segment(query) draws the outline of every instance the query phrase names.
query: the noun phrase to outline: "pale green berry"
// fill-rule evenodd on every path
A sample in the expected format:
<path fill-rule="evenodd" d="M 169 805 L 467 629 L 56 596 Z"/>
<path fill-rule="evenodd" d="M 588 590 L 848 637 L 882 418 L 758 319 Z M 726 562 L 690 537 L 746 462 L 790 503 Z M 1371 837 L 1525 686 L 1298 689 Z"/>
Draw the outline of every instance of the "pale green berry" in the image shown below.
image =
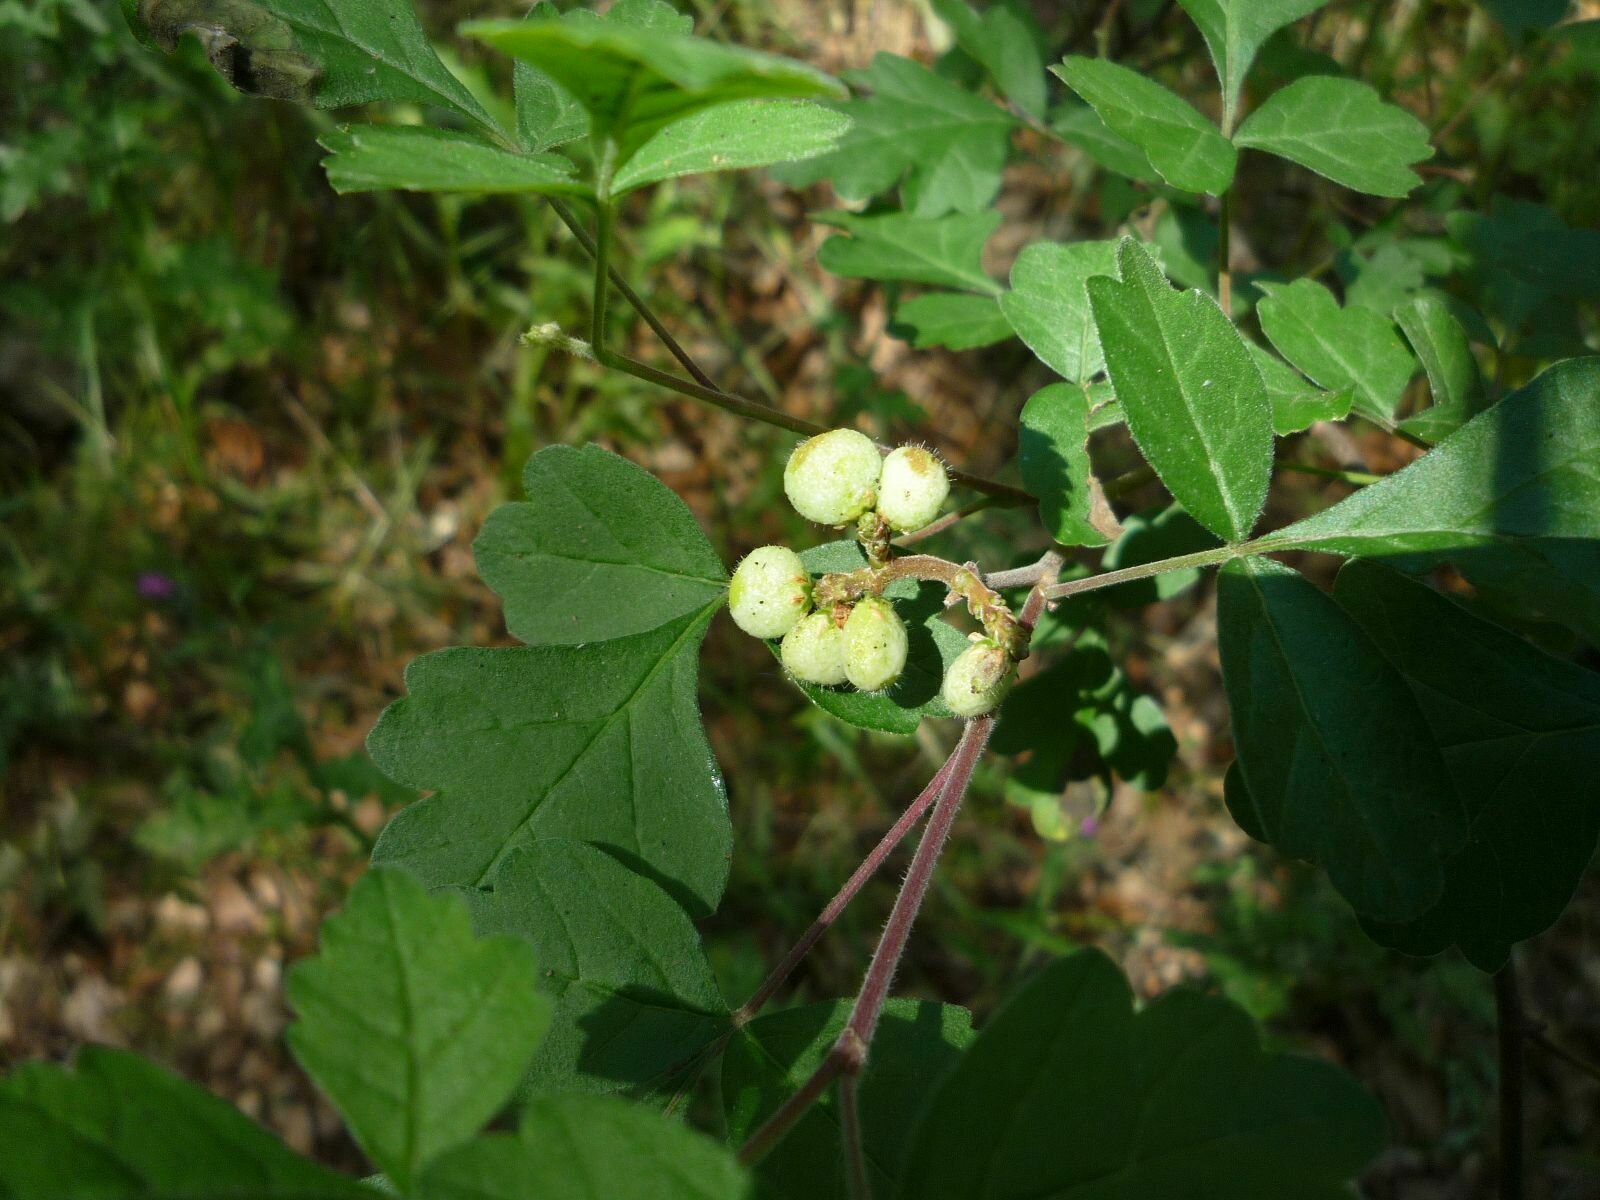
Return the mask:
<path fill-rule="evenodd" d="M 1014 677 L 1014 664 L 1004 650 L 990 638 L 978 638 L 950 664 L 943 681 L 942 698 L 949 709 L 958 717 L 971 718 L 987 714 L 997 707 L 1009 688 Z"/>
<path fill-rule="evenodd" d="M 905 665 L 908 651 L 908 636 L 905 626 L 889 601 L 869 595 L 857 603 L 846 621 L 845 673 L 849 682 L 861 691 L 879 691 L 890 687 L 899 677 Z"/>
<path fill-rule="evenodd" d="M 784 475 L 785 492 L 794 508 L 805 518 L 824 525 L 839 526 L 854 521 L 873 505 L 883 460 L 873 442 L 863 434 L 849 429 L 836 429 L 808 439 L 797 447 L 787 463 Z"/>
<path fill-rule="evenodd" d="M 733 573 L 729 591 L 729 608 L 735 623 L 745 632 L 757 638 L 770 639 L 782 637 L 790 631 L 810 607 L 811 581 L 798 555 L 786 547 L 772 545 L 757 548 L 743 559 Z"/>
<path fill-rule="evenodd" d="M 876 509 L 892 528 L 903 532 L 923 528 L 936 518 L 949 493 L 950 485 L 944 465 L 933 453 L 921 447 L 907 446 L 894 449 L 884 460 L 877 492 Z"/>
<path fill-rule="evenodd" d="M 786 670 L 796 679 L 805 683 L 824 686 L 840 685 L 846 681 L 845 659 L 846 637 L 844 630 L 835 623 L 831 613 L 814 612 L 802 618 L 784 637 L 781 647 L 781 661 Z"/>

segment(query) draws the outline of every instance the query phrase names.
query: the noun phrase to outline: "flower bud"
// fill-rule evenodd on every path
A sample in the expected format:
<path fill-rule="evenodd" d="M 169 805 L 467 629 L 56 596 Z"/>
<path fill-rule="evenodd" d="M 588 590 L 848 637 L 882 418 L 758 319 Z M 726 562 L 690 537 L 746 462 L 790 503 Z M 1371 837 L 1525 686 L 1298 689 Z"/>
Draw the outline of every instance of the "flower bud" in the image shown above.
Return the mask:
<path fill-rule="evenodd" d="M 883 461 L 876 503 L 877 512 L 896 530 L 903 532 L 922 528 L 936 518 L 950 490 L 949 480 L 943 463 L 929 450 L 914 445 L 894 449 Z"/>
<path fill-rule="evenodd" d="M 831 687 L 844 683 L 847 677 L 845 666 L 846 636 L 844 630 L 835 624 L 831 613 L 813 612 L 800 620 L 783 638 L 780 655 L 783 666 L 799 682 Z"/>
<path fill-rule="evenodd" d="M 978 638 L 949 665 L 943 681 L 942 698 L 953 714 L 964 719 L 986 715 L 997 707 L 1009 688 L 1014 676 L 1014 664 L 1004 650 L 990 638 Z"/>
<path fill-rule="evenodd" d="M 743 559 L 733 573 L 729 591 L 730 612 L 736 624 L 750 636 L 765 639 L 782 637 L 790 631 L 810 607 L 811 581 L 798 555 L 788 548 L 774 545 L 757 548 Z"/>
<path fill-rule="evenodd" d="M 899 677 L 907 660 L 908 638 L 906 628 L 890 602 L 878 596 L 868 596 L 857 603 L 847 620 L 844 629 L 846 642 L 844 667 L 848 681 L 861 691 L 878 691 L 891 687 Z"/>
<path fill-rule="evenodd" d="M 797 447 L 787 463 L 784 475 L 785 492 L 794 508 L 805 518 L 824 525 L 839 526 L 855 520 L 873 505 L 882 465 L 882 458 L 873 442 L 863 434 L 849 429 L 837 429 L 809 438 Z"/>

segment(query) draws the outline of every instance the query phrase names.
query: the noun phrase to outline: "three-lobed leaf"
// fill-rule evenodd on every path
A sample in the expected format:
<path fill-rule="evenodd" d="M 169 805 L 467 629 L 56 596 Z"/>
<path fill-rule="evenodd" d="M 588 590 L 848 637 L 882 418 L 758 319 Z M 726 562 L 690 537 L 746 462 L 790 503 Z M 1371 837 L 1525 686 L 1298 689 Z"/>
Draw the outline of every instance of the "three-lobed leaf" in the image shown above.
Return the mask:
<path fill-rule="evenodd" d="M 347 127 L 319 139 L 329 155 L 323 162 L 330 184 L 339 194 L 388 189 L 489 194 L 524 193 L 551 195 L 578 195 L 590 190 L 576 175 L 573 164 L 560 156 L 547 154 L 531 155 L 512 153 L 466 134 L 413 126 L 384 126 L 369 124 Z"/>
<path fill-rule="evenodd" d="M 1167 183 L 1187 191 L 1221 195 L 1232 182 L 1236 161 L 1236 149 L 1206 118 L 1173 92 L 1129 69 L 1100 59 L 1072 55 L 1051 70 L 1089 103 L 1112 131 L 1138 146 Z"/>
<path fill-rule="evenodd" d="M 1180 0 L 1181 5 L 1200 30 L 1216 69 L 1222 89 L 1225 128 L 1232 129 L 1244 81 L 1257 53 L 1274 33 L 1322 7 L 1328 0 Z"/>
<path fill-rule="evenodd" d="M 1288 855 L 1309 859 L 1325 869 L 1335 886 L 1361 915 L 1388 921 L 1412 920 L 1437 902 L 1444 889 L 1444 862 L 1463 846 L 1467 817 L 1419 706 L 1405 680 L 1353 618 L 1303 576 L 1268 559 L 1247 558 L 1227 563 L 1218 579 L 1218 643 L 1238 762 L 1251 810 L 1240 823 Z"/>
<path fill-rule="evenodd" d="M 1071 244 L 1033 243 L 1023 248 L 1012 265 L 1009 290 L 999 297 L 1000 308 L 1016 333 L 1045 364 L 1068 381 L 1076 383 L 1092 377 L 1104 368 L 1104 356 L 1091 312 L 1086 284 L 1091 276 L 1117 274 L 1117 242 L 1109 241 L 1079 241 Z"/>
<path fill-rule="evenodd" d="M 474 1136 L 510 1097 L 545 1029 L 550 1004 L 539 994 L 534 956 L 519 939 L 474 937 L 466 907 L 458 897 L 430 895 L 421 882 L 403 871 L 379 869 L 364 876 L 351 891 L 344 910 L 323 922 L 319 956 L 297 963 L 286 978 L 286 996 L 299 1017 L 286 1036 L 296 1059 L 344 1116 L 348 1128 L 378 1168 L 401 1189 L 409 1188 L 419 1171 L 443 1151 Z"/>
<path fill-rule="evenodd" d="M 909 334 L 914 348 L 944 347 L 955 352 L 991 345 L 1014 336 L 1012 325 L 994 299 L 988 296 L 948 292 L 935 292 L 919 296 L 898 305 L 891 323 L 891 332 L 903 337 Z"/>
<path fill-rule="evenodd" d="M 916 282 L 999 297 L 1003 289 L 982 269 L 983 246 L 998 227 L 1002 216 L 992 210 L 973 214 L 955 214 L 931 219 L 900 212 L 867 217 L 838 211 L 813 215 L 814 220 L 844 229 L 852 236 L 830 238 L 819 248 L 818 261 L 826 270 L 843 277 Z"/>
<path fill-rule="evenodd" d="M 1282 355 L 1307 376 L 1329 391 L 1353 390 L 1355 412 L 1382 422 L 1391 418 L 1416 364 L 1387 318 L 1366 308 L 1341 307 L 1328 289 L 1312 280 L 1303 278 L 1289 284 L 1259 283 L 1264 295 L 1256 307 L 1263 332 Z"/>
<path fill-rule="evenodd" d="M 1246 538 L 1262 508 L 1271 476 L 1273 443 L 1272 412 L 1258 368 L 1238 332 L 1213 299 L 1196 290 L 1181 294 L 1171 288 L 1148 253 L 1131 239 L 1124 239 L 1117 251 L 1122 280 L 1100 277 L 1088 280 L 1088 293 L 1109 375 L 1136 443 L 1174 496 L 1198 520 L 1228 541 Z"/>
<path fill-rule="evenodd" d="M 1267 151 L 1297 163 L 1357 191 L 1380 196 L 1402 197 L 1422 182 L 1409 166 L 1432 155 L 1427 127 L 1402 108 L 1383 102 L 1374 89 L 1358 81 L 1325 76 L 1306 76 L 1277 91 L 1248 118 L 1234 136 L 1235 145 Z"/>

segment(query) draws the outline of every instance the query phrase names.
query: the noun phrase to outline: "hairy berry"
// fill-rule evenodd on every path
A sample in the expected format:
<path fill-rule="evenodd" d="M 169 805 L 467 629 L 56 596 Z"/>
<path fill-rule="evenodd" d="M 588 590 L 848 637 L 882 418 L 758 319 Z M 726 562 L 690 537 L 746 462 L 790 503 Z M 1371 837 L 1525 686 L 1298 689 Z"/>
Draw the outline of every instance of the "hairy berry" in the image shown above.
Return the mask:
<path fill-rule="evenodd" d="M 802 618 L 784 637 L 781 648 L 781 660 L 786 670 L 797 680 L 814 685 L 833 686 L 846 682 L 845 655 L 847 639 L 844 630 L 836 625 L 830 613 L 814 612 Z"/>
<path fill-rule="evenodd" d="M 995 641 L 987 638 L 978 638 L 949 665 L 943 682 L 942 697 L 945 703 L 956 716 L 966 718 L 982 716 L 994 710 L 1007 692 L 1014 676 L 1014 665 L 1011 659 Z"/>
<path fill-rule="evenodd" d="M 785 492 L 794 508 L 805 518 L 826 525 L 839 526 L 855 520 L 873 506 L 883 460 L 873 442 L 862 433 L 848 429 L 837 429 L 809 438 L 797 447 L 787 463 L 784 475 Z"/>
<path fill-rule="evenodd" d="M 889 601 L 877 596 L 868 596 L 859 601 L 851 612 L 844 627 L 846 642 L 844 667 L 848 681 L 862 691 L 879 691 L 890 687 L 899 677 L 905 665 L 908 651 L 908 636 L 904 624 Z"/>
<path fill-rule="evenodd" d="M 811 581 L 798 555 L 786 547 L 772 545 L 757 548 L 743 559 L 733 573 L 729 591 L 729 608 L 735 623 L 748 634 L 763 639 L 779 638 L 788 633 L 810 608 Z"/>
<path fill-rule="evenodd" d="M 944 464 L 930 451 L 921 447 L 906 446 L 895 449 L 884 459 L 877 494 L 876 509 L 892 528 L 903 532 L 922 528 L 936 518 L 951 488 Z"/>

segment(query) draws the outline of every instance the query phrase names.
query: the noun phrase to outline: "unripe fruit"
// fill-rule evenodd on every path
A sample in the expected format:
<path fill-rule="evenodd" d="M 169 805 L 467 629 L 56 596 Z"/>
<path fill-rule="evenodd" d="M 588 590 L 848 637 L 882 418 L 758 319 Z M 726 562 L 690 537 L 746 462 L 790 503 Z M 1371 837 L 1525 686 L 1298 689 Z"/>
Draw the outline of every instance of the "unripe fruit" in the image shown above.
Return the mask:
<path fill-rule="evenodd" d="M 942 699 L 957 717 L 972 718 L 987 714 L 996 708 L 1010 687 L 1014 672 L 1014 664 L 1002 648 L 990 638 L 978 638 L 949 665 L 943 682 Z"/>
<path fill-rule="evenodd" d="M 808 439 L 795 449 L 786 466 L 784 477 L 785 492 L 794 508 L 805 518 L 826 525 L 839 526 L 855 520 L 873 506 L 883 460 L 872 440 L 859 432 L 848 429 L 836 429 Z"/>
<path fill-rule="evenodd" d="M 774 545 L 759 547 L 746 556 L 734 571 L 729 590 L 729 608 L 734 621 L 743 631 L 757 638 L 769 639 L 782 637 L 790 631 L 810 607 L 811 581 L 798 555 L 788 548 Z"/>
<path fill-rule="evenodd" d="M 780 655 L 783 666 L 796 680 L 815 685 L 832 686 L 844 683 L 847 677 L 845 666 L 846 636 L 844 630 L 836 625 L 830 613 L 814 612 L 802 618 L 784 637 Z"/>
<path fill-rule="evenodd" d="M 923 528 L 936 518 L 950 490 L 949 480 L 943 463 L 931 452 L 921 447 L 906 446 L 895 449 L 884 459 L 877 494 L 876 509 L 894 530 L 903 532 Z"/>
<path fill-rule="evenodd" d="M 878 691 L 890 687 L 899 677 L 905 665 L 908 651 L 908 636 L 905 626 L 889 601 L 869 595 L 857 603 L 845 624 L 846 645 L 844 666 L 848 681 L 861 691 Z"/>

